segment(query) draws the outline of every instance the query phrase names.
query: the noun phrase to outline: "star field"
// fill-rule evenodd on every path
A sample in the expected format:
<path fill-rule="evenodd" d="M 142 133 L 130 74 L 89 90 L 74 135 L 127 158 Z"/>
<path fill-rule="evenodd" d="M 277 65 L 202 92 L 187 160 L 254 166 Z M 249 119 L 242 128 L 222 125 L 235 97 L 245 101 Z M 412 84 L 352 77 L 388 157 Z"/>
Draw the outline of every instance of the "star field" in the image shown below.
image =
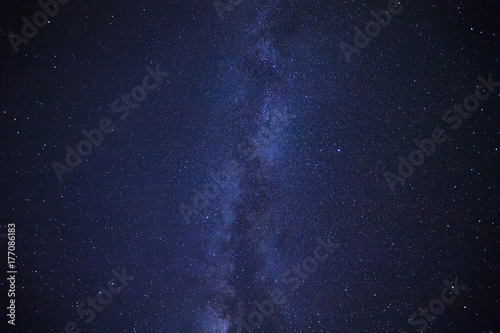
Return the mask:
<path fill-rule="evenodd" d="M 7 234 L 8 224 L 15 224 L 17 265 L 14 326 L 3 313 L 1 332 L 497 332 L 499 325 L 498 253 L 500 133 L 499 4 L 493 0 L 432 3 L 417 1 L 277 1 L 255 0 L 189 1 L 44 1 L 51 3 L 44 26 L 24 29 L 43 8 L 39 3 L 2 1 L 1 19 L 0 160 L 0 233 Z M 1 294 L 9 291 L 9 280 L 0 280 Z M 1 253 L 7 254 L 7 239 L 0 238 Z M 6 314 L 9 300 L 1 301 Z"/>

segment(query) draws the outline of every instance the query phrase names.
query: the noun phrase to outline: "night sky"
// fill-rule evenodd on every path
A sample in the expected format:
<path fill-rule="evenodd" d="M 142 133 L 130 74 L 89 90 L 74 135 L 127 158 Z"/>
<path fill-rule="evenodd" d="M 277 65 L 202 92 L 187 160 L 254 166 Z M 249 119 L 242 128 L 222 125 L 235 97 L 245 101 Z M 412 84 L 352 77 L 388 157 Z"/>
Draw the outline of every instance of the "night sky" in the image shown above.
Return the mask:
<path fill-rule="evenodd" d="M 0 332 L 409 332 L 500 332 L 499 236 L 500 210 L 500 76 L 500 1 L 313 1 L 285 0 L 160 1 L 2 0 L 0 10 L 0 175 L 1 317 Z M 9 223 L 15 225 L 15 326 L 8 323 L 7 237 Z"/>

